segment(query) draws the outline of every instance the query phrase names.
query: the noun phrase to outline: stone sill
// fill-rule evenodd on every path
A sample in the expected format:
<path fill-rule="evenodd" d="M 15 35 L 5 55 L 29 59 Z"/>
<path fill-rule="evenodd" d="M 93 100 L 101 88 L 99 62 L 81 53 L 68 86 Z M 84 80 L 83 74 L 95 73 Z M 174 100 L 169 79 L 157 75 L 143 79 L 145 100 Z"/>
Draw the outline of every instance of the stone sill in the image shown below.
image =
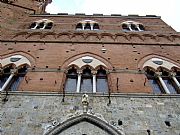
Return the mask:
<path fill-rule="evenodd" d="M 110 96 L 110 97 L 114 97 L 131 98 L 180 98 L 180 94 L 157 94 L 141 93 L 112 93 Z M 8 95 L 23 96 L 63 96 L 63 93 L 53 92 L 42 92 L 28 91 L 24 92 L 26 91 L 10 91 L 9 90 Z M 108 93 L 103 93 L 105 94 L 99 93 L 94 94 L 92 93 L 87 94 L 91 97 L 109 97 L 109 95 Z M 66 93 L 65 96 L 73 96 L 80 97 L 85 93 Z M 0 95 L 6 95 L 6 92 L 4 91 L 2 92 L 0 92 Z"/>

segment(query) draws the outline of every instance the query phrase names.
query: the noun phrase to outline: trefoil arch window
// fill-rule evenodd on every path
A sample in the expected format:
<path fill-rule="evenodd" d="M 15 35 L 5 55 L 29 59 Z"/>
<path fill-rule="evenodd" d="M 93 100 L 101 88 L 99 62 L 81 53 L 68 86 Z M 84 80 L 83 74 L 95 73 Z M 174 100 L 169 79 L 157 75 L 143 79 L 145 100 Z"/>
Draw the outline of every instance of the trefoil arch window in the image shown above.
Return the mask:
<path fill-rule="evenodd" d="M 103 69 L 103 68 L 99 68 L 101 69 L 97 70 L 96 81 L 97 79 L 97 92 L 103 93 L 107 93 L 108 91 L 108 83 L 106 70 Z"/>
<path fill-rule="evenodd" d="M 99 30 L 100 28 L 99 29 L 99 24 L 97 22 L 90 20 L 82 20 L 84 21 L 80 21 L 76 26 L 76 30 Z"/>
<path fill-rule="evenodd" d="M 123 22 L 122 25 L 122 29 L 125 31 L 144 31 L 145 29 L 143 25 L 143 24 L 137 22 L 131 21 L 125 21 L 127 22 Z"/>
<path fill-rule="evenodd" d="M 41 19 L 43 20 L 36 21 L 31 24 L 29 28 L 32 29 L 51 29 L 53 26 L 53 21 L 46 19 Z"/>

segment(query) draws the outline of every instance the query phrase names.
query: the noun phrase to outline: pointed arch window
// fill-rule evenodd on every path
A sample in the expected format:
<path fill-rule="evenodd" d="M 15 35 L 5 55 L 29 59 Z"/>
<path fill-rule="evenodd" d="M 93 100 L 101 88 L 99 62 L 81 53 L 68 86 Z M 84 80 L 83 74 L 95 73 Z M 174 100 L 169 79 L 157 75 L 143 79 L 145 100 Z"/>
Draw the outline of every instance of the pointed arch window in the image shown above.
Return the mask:
<path fill-rule="evenodd" d="M 90 23 L 86 23 L 84 29 L 87 30 L 91 30 L 91 27 Z"/>
<path fill-rule="evenodd" d="M 73 66 L 70 70 L 69 68 L 67 75 L 66 73 L 66 78 L 65 91 L 68 92 L 76 92 L 77 82 L 78 76 L 77 71 Z"/>
<path fill-rule="evenodd" d="M 97 78 L 96 76 L 97 82 L 97 92 L 106 93 L 108 92 L 108 87 L 107 74 L 105 70 L 101 68 L 97 71 Z"/>
<path fill-rule="evenodd" d="M 92 76 L 91 71 L 89 67 L 87 67 L 83 70 L 82 74 L 81 85 L 81 93 L 92 93 L 93 87 L 93 82 L 92 78 L 93 80 Z"/>
<path fill-rule="evenodd" d="M 99 24 L 97 22 L 90 20 L 82 20 L 84 21 L 80 21 L 76 26 L 76 30 L 99 30 L 100 28 L 99 29 Z"/>
<path fill-rule="evenodd" d="M 53 26 L 53 22 L 51 20 L 45 19 L 43 19 L 32 23 L 29 28 L 32 29 L 51 29 Z"/>
<path fill-rule="evenodd" d="M 78 23 L 76 26 L 76 30 L 82 30 L 83 28 L 81 23 Z"/>
<path fill-rule="evenodd" d="M 98 23 L 94 23 L 93 28 L 93 30 L 99 30 L 99 26 Z"/>
<path fill-rule="evenodd" d="M 165 92 L 160 84 L 160 83 L 156 76 L 154 71 L 149 68 L 146 69 L 146 73 L 147 79 L 148 79 L 151 86 L 153 90 L 153 93 L 158 94 L 165 93 Z"/>
<path fill-rule="evenodd" d="M 122 29 L 125 31 L 144 31 L 145 29 L 143 25 L 143 24 L 137 22 L 131 21 L 125 21 L 127 22 L 123 22 L 122 25 Z"/>

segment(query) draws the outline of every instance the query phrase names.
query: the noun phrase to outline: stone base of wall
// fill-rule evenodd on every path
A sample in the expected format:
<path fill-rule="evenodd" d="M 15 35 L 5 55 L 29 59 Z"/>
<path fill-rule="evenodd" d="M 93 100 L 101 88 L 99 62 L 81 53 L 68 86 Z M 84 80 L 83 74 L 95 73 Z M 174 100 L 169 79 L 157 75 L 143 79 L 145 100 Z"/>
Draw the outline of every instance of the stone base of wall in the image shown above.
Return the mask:
<path fill-rule="evenodd" d="M 120 127 L 122 132 L 126 135 L 180 135 L 180 96 L 165 96 L 143 95 L 120 94 L 118 95 L 112 95 L 110 99 L 112 104 L 108 104 L 109 102 L 108 96 L 102 95 L 89 95 L 89 111 L 93 114 L 98 114 L 105 121 L 111 125 L 118 126 Z M 64 102 L 62 102 L 62 95 L 56 94 L 50 94 L 14 93 L 8 94 L 7 101 L 2 101 L 5 97 L 5 93 L 1 93 L 0 109 L 0 135 L 38 135 L 45 134 L 48 130 L 52 130 L 58 123 L 62 123 L 67 118 L 72 115 L 72 116 L 78 112 L 82 112 L 83 108 L 81 101 L 83 95 L 68 95 L 64 98 Z M 85 121 L 72 126 L 68 129 L 61 133 L 62 134 L 69 135 L 73 133 L 73 135 L 85 134 L 89 135 L 100 134 L 109 134 L 102 130 L 96 127 L 96 126 Z"/>

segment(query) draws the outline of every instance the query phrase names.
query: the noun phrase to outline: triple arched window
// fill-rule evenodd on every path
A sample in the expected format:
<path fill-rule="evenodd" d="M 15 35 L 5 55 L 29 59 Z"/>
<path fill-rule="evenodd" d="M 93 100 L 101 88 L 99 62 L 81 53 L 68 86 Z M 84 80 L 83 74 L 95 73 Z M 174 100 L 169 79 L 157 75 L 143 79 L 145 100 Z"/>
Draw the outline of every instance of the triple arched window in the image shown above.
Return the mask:
<path fill-rule="evenodd" d="M 107 93 L 108 91 L 108 86 L 107 75 L 106 70 L 105 70 L 101 67 L 97 70 L 91 70 L 91 68 L 87 66 L 87 67 L 83 68 L 85 69 L 79 70 L 75 69 L 75 67 L 70 68 L 67 73 L 66 75 L 65 90 L 67 92 L 71 92 L 76 93 L 74 92 L 81 93 Z"/>
<path fill-rule="evenodd" d="M 180 93 L 180 71 L 177 66 L 170 62 L 157 58 L 153 58 L 149 60 L 145 63 L 144 69 L 148 80 L 150 84 L 152 87 L 154 93 L 159 94 L 163 93 L 170 94 L 175 94 Z"/>
<path fill-rule="evenodd" d="M 90 20 L 82 20 L 84 21 L 80 21 L 76 26 L 76 30 L 99 30 L 99 24 L 97 22 Z"/>
<path fill-rule="evenodd" d="M 51 29 L 53 26 L 53 21 L 46 19 L 41 19 L 43 20 L 39 20 L 32 23 L 29 28 L 32 29 Z"/>
<path fill-rule="evenodd" d="M 122 25 L 122 29 L 125 31 L 144 31 L 145 29 L 143 25 L 143 24 L 137 22 L 131 21 L 125 21 L 127 22 L 123 22 Z"/>
<path fill-rule="evenodd" d="M 74 61 L 69 64 L 70 68 L 68 69 L 66 73 L 65 90 L 66 92 L 70 92 L 75 93 L 75 92 L 80 93 L 107 93 L 108 91 L 108 80 L 106 66 L 104 63 L 97 59 L 93 57 L 87 56 L 83 57 L 82 57 Z"/>

